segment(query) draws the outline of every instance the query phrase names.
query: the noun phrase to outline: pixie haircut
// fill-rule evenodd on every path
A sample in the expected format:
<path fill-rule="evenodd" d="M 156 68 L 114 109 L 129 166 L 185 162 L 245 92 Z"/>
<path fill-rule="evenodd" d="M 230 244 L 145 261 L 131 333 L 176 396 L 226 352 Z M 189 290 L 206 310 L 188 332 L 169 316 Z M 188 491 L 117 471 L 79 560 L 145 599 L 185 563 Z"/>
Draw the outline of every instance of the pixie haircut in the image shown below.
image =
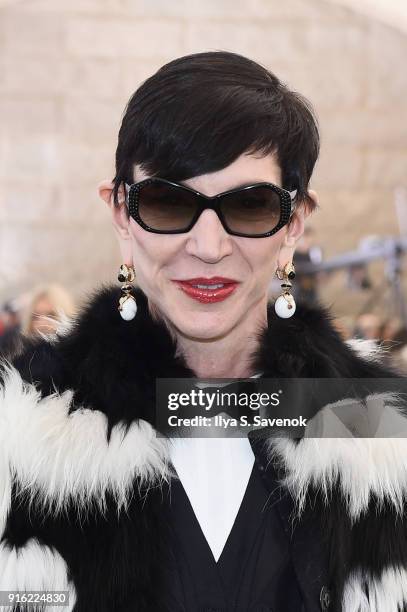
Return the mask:
<path fill-rule="evenodd" d="M 271 72 L 256 62 L 236 53 L 221 51 L 210 51 L 183 56 L 166 64 L 141 84 L 127 103 L 118 136 L 113 194 L 114 205 L 119 206 L 118 195 L 120 185 L 134 183 L 134 165 L 138 164 L 148 176 L 156 176 L 178 182 L 204 174 L 224 169 L 243 153 L 265 155 L 275 152 L 282 174 L 282 187 L 290 190 L 297 189 L 299 199 L 311 212 L 316 206 L 308 195 L 307 189 L 319 152 L 319 134 L 317 118 L 309 101 L 297 92 L 292 91 Z"/>

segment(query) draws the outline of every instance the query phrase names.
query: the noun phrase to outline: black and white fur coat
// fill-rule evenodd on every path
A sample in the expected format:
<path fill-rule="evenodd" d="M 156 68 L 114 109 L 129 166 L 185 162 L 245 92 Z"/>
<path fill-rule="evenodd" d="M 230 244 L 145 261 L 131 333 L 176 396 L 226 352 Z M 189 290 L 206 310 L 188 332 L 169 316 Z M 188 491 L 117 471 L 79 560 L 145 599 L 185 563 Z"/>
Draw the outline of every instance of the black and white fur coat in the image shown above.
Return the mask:
<path fill-rule="evenodd" d="M 0 590 L 70 590 L 70 610 L 77 612 L 171 612 L 171 604 L 160 598 L 159 578 L 165 556 L 165 530 L 160 519 L 160 488 L 171 480 L 172 470 L 166 438 L 155 436 L 155 378 L 195 376 L 176 353 L 176 347 L 165 325 L 150 318 L 145 294 L 136 287 L 138 311 L 134 321 L 124 321 L 117 310 L 120 288 L 105 284 L 94 292 L 79 314 L 53 336 L 25 341 L 18 355 L 1 361 L 0 430 Z M 281 481 L 280 505 L 293 546 L 292 553 L 307 612 L 321 611 L 320 590 L 325 583 L 331 594 L 330 610 L 346 612 L 398 612 L 407 608 L 407 443 L 404 437 L 407 423 L 399 408 L 400 396 L 384 395 L 383 410 L 399 415 L 400 433 L 398 438 L 270 439 L 256 448 L 256 459 L 275 471 Z M 286 321 L 278 318 L 271 303 L 268 310 L 268 327 L 261 331 L 258 350 L 253 357 L 254 371 L 262 371 L 264 377 L 386 377 L 398 375 L 385 365 L 381 351 L 366 351 L 364 341 L 345 342 L 334 329 L 329 311 L 321 306 L 298 305 L 295 315 Z"/>

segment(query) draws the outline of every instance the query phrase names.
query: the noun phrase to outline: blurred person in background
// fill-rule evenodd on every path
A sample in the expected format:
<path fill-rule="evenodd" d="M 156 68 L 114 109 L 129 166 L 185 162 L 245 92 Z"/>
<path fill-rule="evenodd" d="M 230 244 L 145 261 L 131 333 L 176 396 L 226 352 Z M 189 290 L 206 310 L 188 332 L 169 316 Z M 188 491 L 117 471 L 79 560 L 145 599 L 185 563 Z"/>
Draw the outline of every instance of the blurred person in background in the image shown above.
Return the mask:
<path fill-rule="evenodd" d="M 404 327 L 402 320 L 398 316 L 392 317 L 384 320 L 381 326 L 379 333 L 380 338 L 384 341 L 392 341 L 397 333 Z"/>
<path fill-rule="evenodd" d="M 21 312 L 21 333 L 27 336 L 32 336 L 44 334 L 53 334 L 61 323 L 74 316 L 76 311 L 75 301 L 70 294 L 62 285 L 55 284 L 45 284 L 35 287 L 29 295 Z"/>
<path fill-rule="evenodd" d="M 342 338 L 346 340 L 350 339 L 354 337 L 353 330 L 353 324 L 352 317 L 346 316 L 337 317 L 333 320 L 333 324 L 338 332 L 342 337 Z"/>
<path fill-rule="evenodd" d="M 310 263 L 319 264 L 322 260 L 322 248 L 316 244 L 315 231 L 311 226 L 306 226 L 303 234 L 299 240 L 294 254 L 293 261 L 294 265 L 299 268 L 298 264 L 303 263 Z M 296 282 L 293 291 L 294 298 L 303 301 L 307 301 L 315 304 L 318 300 L 318 287 L 322 273 L 318 273 L 308 274 L 303 272 L 299 269 Z"/>
<path fill-rule="evenodd" d="M 0 338 L 0 352 L 2 356 L 10 358 L 23 350 L 24 338 L 33 338 L 54 334 L 58 327 L 62 327 L 75 315 L 76 309 L 75 303 L 69 292 L 61 285 L 54 283 L 50 284 L 40 284 L 27 293 L 6 304 L 4 309 L 7 315 L 7 328 Z"/>
<path fill-rule="evenodd" d="M 10 355 L 16 351 L 18 344 L 21 327 L 20 312 L 15 300 L 8 300 L 3 306 L 0 317 L 2 321 L 2 330 L 0 334 L 0 354 L 5 355 Z"/>
<path fill-rule="evenodd" d="M 357 318 L 355 323 L 354 332 L 354 337 L 363 339 L 368 340 L 372 340 L 378 342 L 381 340 L 382 322 L 381 318 L 377 314 L 373 313 L 361 313 Z"/>

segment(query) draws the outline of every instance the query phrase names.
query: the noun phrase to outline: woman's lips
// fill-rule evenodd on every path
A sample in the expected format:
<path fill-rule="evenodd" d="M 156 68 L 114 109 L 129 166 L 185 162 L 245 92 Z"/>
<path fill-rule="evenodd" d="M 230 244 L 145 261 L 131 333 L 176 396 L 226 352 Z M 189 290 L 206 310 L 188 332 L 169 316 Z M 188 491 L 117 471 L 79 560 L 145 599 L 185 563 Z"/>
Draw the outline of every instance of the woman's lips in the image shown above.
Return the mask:
<path fill-rule="evenodd" d="M 180 281 L 174 281 L 188 296 L 202 303 L 210 303 L 222 301 L 231 295 L 236 289 L 239 283 L 237 282 L 227 282 L 222 288 L 210 289 L 194 287 L 190 284 L 190 281 L 186 282 Z M 213 283 L 217 285 L 221 283 Z"/>

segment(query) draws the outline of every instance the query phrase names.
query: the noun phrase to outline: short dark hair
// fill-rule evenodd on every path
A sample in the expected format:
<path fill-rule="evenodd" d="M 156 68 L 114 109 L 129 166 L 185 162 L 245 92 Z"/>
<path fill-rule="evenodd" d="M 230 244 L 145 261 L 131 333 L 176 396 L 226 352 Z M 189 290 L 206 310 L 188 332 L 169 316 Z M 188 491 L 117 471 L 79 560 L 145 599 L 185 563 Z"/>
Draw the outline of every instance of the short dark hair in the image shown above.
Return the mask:
<path fill-rule="evenodd" d="M 239 54 L 225 51 L 210 51 L 183 56 L 166 64 L 141 84 L 131 97 L 125 109 L 118 137 L 113 195 L 115 205 L 118 206 L 118 193 L 121 183 L 134 183 L 134 165 L 138 164 L 151 176 L 159 176 L 168 180 L 181 181 L 225 168 L 243 153 L 266 155 L 275 151 L 282 173 L 282 186 L 288 189 L 298 189 L 298 198 L 312 210 L 316 207 L 306 191 L 319 153 L 319 137 L 318 122 L 310 102 L 297 92 L 292 91 L 271 72 L 258 63 Z"/>

